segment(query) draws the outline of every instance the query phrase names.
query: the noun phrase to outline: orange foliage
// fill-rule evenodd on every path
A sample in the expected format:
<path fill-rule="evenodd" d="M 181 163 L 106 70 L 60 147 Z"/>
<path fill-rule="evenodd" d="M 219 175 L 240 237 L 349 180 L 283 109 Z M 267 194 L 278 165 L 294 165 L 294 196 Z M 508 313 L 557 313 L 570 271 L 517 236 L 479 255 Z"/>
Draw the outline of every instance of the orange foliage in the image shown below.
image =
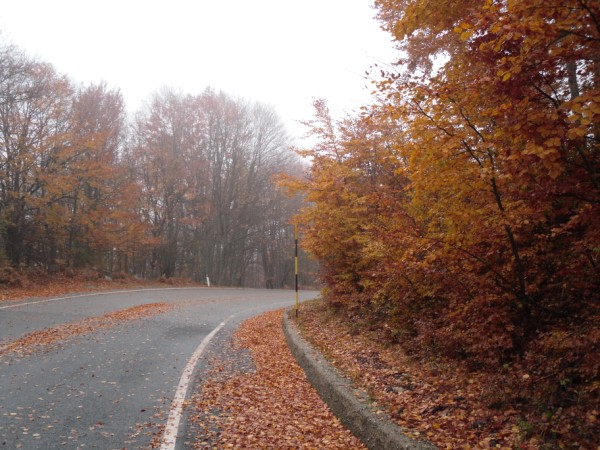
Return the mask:
<path fill-rule="evenodd" d="M 567 406 L 576 391 L 590 402 L 599 397 L 597 382 L 600 368 L 599 309 L 600 190 L 598 149 L 600 108 L 598 4 L 582 1 L 475 1 L 446 0 L 442 2 L 382 0 L 376 2 L 383 25 L 392 33 L 403 56 L 395 71 L 378 82 L 379 102 L 359 117 L 333 123 L 322 102 L 316 102 L 316 120 L 309 124 L 322 143 L 303 153 L 314 161 L 306 178 L 284 182 L 292 192 L 305 192 L 307 203 L 297 222 L 307 224 L 305 246 L 321 259 L 329 300 L 372 326 L 384 326 L 408 351 L 457 359 L 471 370 L 495 373 L 501 366 L 525 371 L 532 377 L 532 399 L 553 411 Z"/>

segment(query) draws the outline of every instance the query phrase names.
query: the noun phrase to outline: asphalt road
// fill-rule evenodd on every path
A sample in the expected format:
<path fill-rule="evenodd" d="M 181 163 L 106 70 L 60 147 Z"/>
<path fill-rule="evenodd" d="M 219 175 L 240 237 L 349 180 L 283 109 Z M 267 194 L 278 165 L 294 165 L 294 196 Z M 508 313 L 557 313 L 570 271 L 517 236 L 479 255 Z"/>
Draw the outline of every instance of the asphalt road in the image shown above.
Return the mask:
<path fill-rule="evenodd" d="M 176 308 L 155 316 L 113 324 L 86 334 L 67 337 L 30 355 L 0 354 L 0 448 L 44 449 L 65 448 L 69 449 L 98 448 L 104 449 L 143 448 L 161 444 L 163 449 L 181 447 L 181 442 L 174 439 L 173 423 L 180 436 L 185 435 L 185 415 L 177 428 L 176 396 L 186 392 L 185 380 L 194 378 L 186 370 L 201 370 L 206 359 L 203 350 L 209 348 L 219 335 L 230 332 L 244 319 L 265 311 L 293 305 L 294 293 L 290 291 L 245 289 L 181 288 L 128 291 L 16 302 L 0 302 L 0 349 L 14 340 L 34 332 L 71 323 L 144 304 L 159 302 L 174 304 Z M 316 292 L 301 292 L 300 300 L 316 297 Z"/>

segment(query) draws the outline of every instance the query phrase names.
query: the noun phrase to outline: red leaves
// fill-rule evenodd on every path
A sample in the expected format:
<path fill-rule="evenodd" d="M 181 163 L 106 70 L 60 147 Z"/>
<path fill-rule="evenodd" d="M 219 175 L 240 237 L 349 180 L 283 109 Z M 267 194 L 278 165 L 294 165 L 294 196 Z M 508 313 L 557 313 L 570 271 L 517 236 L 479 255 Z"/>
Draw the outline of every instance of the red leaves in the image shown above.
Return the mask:
<path fill-rule="evenodd" d="M 192 421 L 203 430 L 193 444 L 195 448 L 319 448 L 336 449 L 363 448 L 361 443 L 345 429 L 332 414 L 307 381 L 301 368 L 297 365 L 286 344 L 281 327 L 281 310 L 250 319 L 243 324 L 235 336 L 235 347 L 249 350 L 256 367 L 255 373 L 232 376 L 227 365 L 216 367 L 210 379 L 203 384 L 200 392 L 193 397 L 192 406 L 195 410 Z"/>

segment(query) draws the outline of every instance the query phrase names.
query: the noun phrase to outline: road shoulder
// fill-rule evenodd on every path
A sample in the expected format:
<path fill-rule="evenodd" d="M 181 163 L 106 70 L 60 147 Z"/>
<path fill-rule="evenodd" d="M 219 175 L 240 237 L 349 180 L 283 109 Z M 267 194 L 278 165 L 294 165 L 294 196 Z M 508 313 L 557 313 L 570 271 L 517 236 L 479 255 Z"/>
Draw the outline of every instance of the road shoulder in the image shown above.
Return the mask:
<path fill-rule="evenodd" d="M 290 319 L 288 310 L 284 315 L 283 322 L 284 333 L 289 346 L 292 353 L 305 372 L 309 381 L 341 422 L 363 441 L 368 448 L 385 450 L 389 449 L 426 450 L 435 448 L 433 445 L 412 439 L 405 435 L 402 430 L 389 419 L 386 413 L 370 406 L 367 395 L 353 386 L 351 381 L 335 368 L 316 350 L 305 340 L 301 336 L 294 322 Z"/>

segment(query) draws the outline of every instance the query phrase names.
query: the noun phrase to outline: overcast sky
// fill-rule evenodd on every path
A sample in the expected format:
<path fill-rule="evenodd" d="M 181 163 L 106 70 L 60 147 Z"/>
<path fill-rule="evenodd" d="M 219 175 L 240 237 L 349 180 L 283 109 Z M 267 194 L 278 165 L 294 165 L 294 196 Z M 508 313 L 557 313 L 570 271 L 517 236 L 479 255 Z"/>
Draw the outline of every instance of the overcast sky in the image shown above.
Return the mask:
<path fill-rule="evenodd" d="M 370 87 L 363 73 L 375 62 L 390 63 L 395 55 L 390 38 L 380 29 L 369 0 L 95 0 L 0 0 L 0 29 L 4 37 L 30 54 L 53 64 L 59 72 L 68 74 L 75 82 L 87 83 L 103 81 L 122 90 L 129 112 L 136 111 L 151 94 L 165 85 L 192 94 L 199 94 L 208 86 L 246 99 L 271 105 L 277 110 L 292 135 L 299 136 L 305 129 L 295 122 L 311 118 L 313 98 L 325 98 L 336 117 L 369 102 Z"/>

